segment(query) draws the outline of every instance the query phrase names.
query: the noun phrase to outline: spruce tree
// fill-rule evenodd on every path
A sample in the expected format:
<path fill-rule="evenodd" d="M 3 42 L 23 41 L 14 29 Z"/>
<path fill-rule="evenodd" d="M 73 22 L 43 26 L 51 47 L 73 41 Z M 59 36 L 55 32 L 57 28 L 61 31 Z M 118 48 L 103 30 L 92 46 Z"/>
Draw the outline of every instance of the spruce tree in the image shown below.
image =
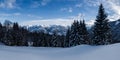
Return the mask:
<path fill-rule="evenodd" d="M 64 47 L 70 47 L 70 29 L 69 27 L 66 34 L 66 38 L 64 42 Z"/>
<path fill-rule="evenodd" d="M 104 8 L 102 4 L 99 6 L 99 8 L 98 15 L 97 15 L 94 27 L 93 32 L 94 36 L 93 37 L 92 44 L 99 45 L 103 45 L 110 44 L 112 40 L 111 37 L 111 30 L 108 22 L 107 15 L 104 10 Z"/>
<path fill-rule="evenodd" d="M 2 42 L 3 34 L 3 27 L 1 23 L 0 24 L 0 42 Z"/>
<path fill-rule="evenodd" d="M 57 47 L 57 34 L 55 32 L 52 36 L 52 41 L 51 44 L 52 42 L 52 47 Z"/>
<path fill-rule="evenodd" d="M 89 44 L 88 32 L 86 26 L 84 19 L 83 21 L 80 21 L 80 30 L 79 28 L 80 32 L 79 30 L 80 33 L 79 34 L 81 39 L 80 40 L 81 44 Z"/>
<path fill-rule="evenodd" d="M 20 31 L 20 36 L 22 40 L 21 45 L 23 46 L 27 46 L 28 44 L 27 45 L 28 41 L 27 43 L 28 38 L 27 40 L 28 36 L 27 37 L 28 33 L 28 30 L 22 27 L 18 29 L 20 29 L 19 33 Z M 32 43 L 32 41 L 30 41 L 31 43 Z M 31 44 L 31 45 L 32 45 L 32 44 Z"/>
<path fill-rule="evenodd" d="M 79 29 L 79 22 L 78 21 L 74 21 L 71 27 L 70 36 L 70 41 L 69 42 L 70 46 L 73 46 L 80 45 L 80 36 L 78 32 L 79 31 L 78 27 Z"/>
<path fill-rule="evenodd" d="M 14 23 L 13 26 L 13 30 L 12 34 L 14 42 L 14 45 L 16 45 L 20 46 L 22 42 L 22 35 L 20 31 L 20 27 L 19 27 L 18 23 Z"/>

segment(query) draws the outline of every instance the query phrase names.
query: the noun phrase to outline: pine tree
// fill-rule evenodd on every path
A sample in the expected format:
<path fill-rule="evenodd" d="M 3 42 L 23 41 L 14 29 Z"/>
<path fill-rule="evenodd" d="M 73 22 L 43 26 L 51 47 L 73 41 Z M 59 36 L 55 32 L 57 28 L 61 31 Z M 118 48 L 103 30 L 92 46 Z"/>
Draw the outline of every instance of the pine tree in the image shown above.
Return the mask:
<path fill-rule="evenodd" d="M 58 44 L 59 42 L 59 47 L 67 47 L 64 45 L 65 41 L 65 37 L 66 36 L 63 35 L 59 36 L 58 40 L 59 38 Z"/>
<path fill-rule="evenodd" d="M 13 29 L 14 31 L 18 31 L 19 30 L 19 26 L 18 23 L 13 23 Z"/>
<path fill-rule="evenodd" d="M 111 37 L 111 30 L 108 22 L 107 15 L 104 10 L 104 8 L 102 4 L 99 6 L 98 16 L 97 14 L 96 20 L 93 31 L 94 36 L 93 37 L 92 44 L 101 45 L 110 44 L 112 40 Z"/>
<path fill-rule="evenodd" d="M 19 27 L 18 23 L 14 23 L 13 25 L 13 29 L 12 34 L 14 42 L 14 45 L 16 45 L 20 46 L 22 42 L 22 35 L 20 31 L 20 27 Z"/>
<path fill-rule="evenodd" d="M 52 47 L 57 47 L 57 36 L 56 31 L 52 36 L 52 41 L 51 44 L 52 42 Z"/>
<path fill-rule="evenodd" d="M 83 21 L 80 21 L 80 25 L 79 30 L 80 40 L 81 44 L 89 44 L 88 32 L 85 24 L 85 23 L 84 19 Z"/>
<path fill-rule="evenodd" d="M 12 28 L 11 24 L 7 22 L 7 24 L 5 21 L 3 28 L 3 35 L 2 42 L 7 45 L 13 45 L 13 39 L 12 32 Z"/>
<path fill-rule="evenodd" d="M 22 27 L 18 29 L 21 29 L 19 30 L 20 34 L 20 36 L 22 40 L 20 45 L 25 46 L 27 46 L 27 42 L 28 44 L 27 40 L 28 30 Z M 30 40 L 31 44 L 31 46 L 33 42 L 31 41 Z"/>
<path fill-rule="evenodd" d="M 69 27 L 66 34 L 66 38 L 64 42 L 64 47 L 70 47 L 70 29 Z"/>
<path fill-rule="evenodd" d="M 36 32 L 31 32 L 32 36 L 31 34 L 31 37 L 33 41 L 33 46 L 37 46 L 36 47 L 44 45 L 42 43 L 43 38 L 40 37 L 43 37 L 39 34 L 41 33 L 39 33 L 35 31 Z"/>
<path fill-rule="evenodd" d="M 79 30 L 78 31 L 79 23 L 78 21 L 74 21 L 71 27 L 70 36 L 70 41 L 69 42 L 70 46 L 75 46 L 80 44 L 80 36 L 78 32 Z"/>
<path fill-rule="evenodd" d="M 0 24 L 0 42 L 2 42 L 3 34 L 3 27 L 1 23 Z"/>
<path fill-rule="evenodd" d="M 41 32 L 41 39 L 42 39 L 40 44 L 44 47 L 47 47 L 47 40 L 45 38 L 46 34 L 43 32 Z"/>

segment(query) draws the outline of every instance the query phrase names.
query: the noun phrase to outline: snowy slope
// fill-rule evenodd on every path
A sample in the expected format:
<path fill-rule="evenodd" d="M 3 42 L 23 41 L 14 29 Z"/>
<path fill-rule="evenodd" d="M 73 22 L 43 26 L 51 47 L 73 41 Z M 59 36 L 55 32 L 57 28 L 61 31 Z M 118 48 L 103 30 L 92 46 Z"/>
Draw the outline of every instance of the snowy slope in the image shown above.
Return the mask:
<path fill-rule="evenodd" d="M 0 45 L 0 60 L 120 60 L 120 51 L 119 53 L 120 49 L 120 43 L 118 44 L 116 44 L 104 46 L 94 46 L 82 45 L 70 48 L 52 48 L 36 47 L 16 47 L 4 46 Z"/>

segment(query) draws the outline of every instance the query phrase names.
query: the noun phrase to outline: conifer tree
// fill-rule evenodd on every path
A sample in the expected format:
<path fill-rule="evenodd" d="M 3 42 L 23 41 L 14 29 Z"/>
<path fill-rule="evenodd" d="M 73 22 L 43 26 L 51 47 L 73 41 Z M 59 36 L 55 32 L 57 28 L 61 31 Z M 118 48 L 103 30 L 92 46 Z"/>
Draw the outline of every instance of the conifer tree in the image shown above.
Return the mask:
<path fill-rule="evenodd" d="M 104 8 L 102 4 L 99 6 L 99 8 L 98 15 L 97 15 L 94 27 L 93 32 L 94 36 L 93 37 L 92 43 L 98 45 L 103 45 L 110 44 L 112 42 L 111 35 L 111 30 L 108 22 L 107 15 L 104 10 Z"/>
<path fill-rule="evenodd" d="M 64 42 L 64 47 L 70 47 L 70 29 L 69 27 L 66 34 L 66 38 Z"/>
<path fill-rule="evenodd" d="M 56 47 L 57 45 L 57 36 L 55 32 L 52 36 L 52 40 L 51 44 L 52 42 L 52 47 Z"/>
<path fill-rule="evenodd" d="M 80 40 L 81 44 L 89 44 L 88 32 L 85 24 L 85 21 L 83 20 L 84 21 L 80 21 L 80 26 L 79 30 Z"/>
<path fill-rule="evenodd" d="M 20 32 L 20 28 L 18 24 L 19 23 L 13 23 L 13 29 L 12 34 L 14 42 L 14 44 L 20 46 L 22 42 L 22 36 Z"/>
<path fill-rule="evenodd" d="M 0 43 L 2 41 L 3 35 L 3 27 L 1 23 L 0 24 Z"/>
<path fill-rule="evenodd" d="M 70 41 L 69 42 L 70 46 L 75 46 L 80 44 L 80 36 L 78 32 L 79 31 L 78 26 L 79 28 L 79 22 L 78 21 L 74 21 L 71 27 L 70 36 Z"/>

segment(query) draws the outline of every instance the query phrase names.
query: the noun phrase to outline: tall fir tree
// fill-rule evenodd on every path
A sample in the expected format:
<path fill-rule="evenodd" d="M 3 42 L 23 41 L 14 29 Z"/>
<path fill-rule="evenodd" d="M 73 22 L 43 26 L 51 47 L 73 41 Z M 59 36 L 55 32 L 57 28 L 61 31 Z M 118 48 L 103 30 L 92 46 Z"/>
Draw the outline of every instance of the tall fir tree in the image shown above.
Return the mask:
<path fill-rule="evenodd" d="M 0 24 L 0 42 L 2 42 L 3 34 L 3 27 L 1 23 Z"/>
<path fill-rule="evenodd" d="M 70 31 L 71 29 L 70 33 L 69 42 L 69 46 L 73 46 L 80 45 L 80 41 L 79 28 L 78 30 L 79 26 L 79 22 L 78 21 L 74 21 L 72 25 Z"/>
<path fill-rule="evenodd" d="M 18 23 L 13 23 L 13 30 L 12 34 L 14 42 L 14 45 L 16 45 L 20 46 L 22 42 L 22 35 L 20 31 L 20 27 L 19 27 Z"/>
<path fill-rule="evenodd" d="M 70 29 L 69 27 L 66 34 L 66 38 L 64 42 L 64 47 L 70 47 Z"/>
<path fill-rule="evenodd" d="M 80 21 L 80 23 L 79 34 L 81 39 L 80 40 L 81 44 L 89 44 L 89 39 L 88 34 L 89 34 L 86 27 L 85 21 L 83 20 L 84 21 Z"/>
<path fill-rule="evenodd" d="M 94 36 L 93 37 L 92 44 L 99 45 L 106 45 L 111 43 L 112 41 L 111 34 L 111 30 L 108 22 L 107 15 L 104 10 L 104 8 L 102 4 L 99 6 L 98 16 L 97 14 L 96 20 L 93 31 Z"/>
<path fill-rule="evenodd" d="M 52 40 L 51 44 L 52 42 L 52 47 L 57 47 L 58 45 L 58 41 L 57 43 L 58 39 L 56 32 L 54 32 L 52 36 Z"/>
<path fill-rule="evenodd" d="M 27 40 L 28 30 L 22 27 L 21 26 L 19 33 L 20 31 L 20 36 L 22 40 L 20 45 L 25 46 L 29 45 L 28 44 Z M 31 43 L 32 43 L 32 41 L 30 41 Z M 31 44 L 31 45 L 32 45 L 32 44 Z"/>

